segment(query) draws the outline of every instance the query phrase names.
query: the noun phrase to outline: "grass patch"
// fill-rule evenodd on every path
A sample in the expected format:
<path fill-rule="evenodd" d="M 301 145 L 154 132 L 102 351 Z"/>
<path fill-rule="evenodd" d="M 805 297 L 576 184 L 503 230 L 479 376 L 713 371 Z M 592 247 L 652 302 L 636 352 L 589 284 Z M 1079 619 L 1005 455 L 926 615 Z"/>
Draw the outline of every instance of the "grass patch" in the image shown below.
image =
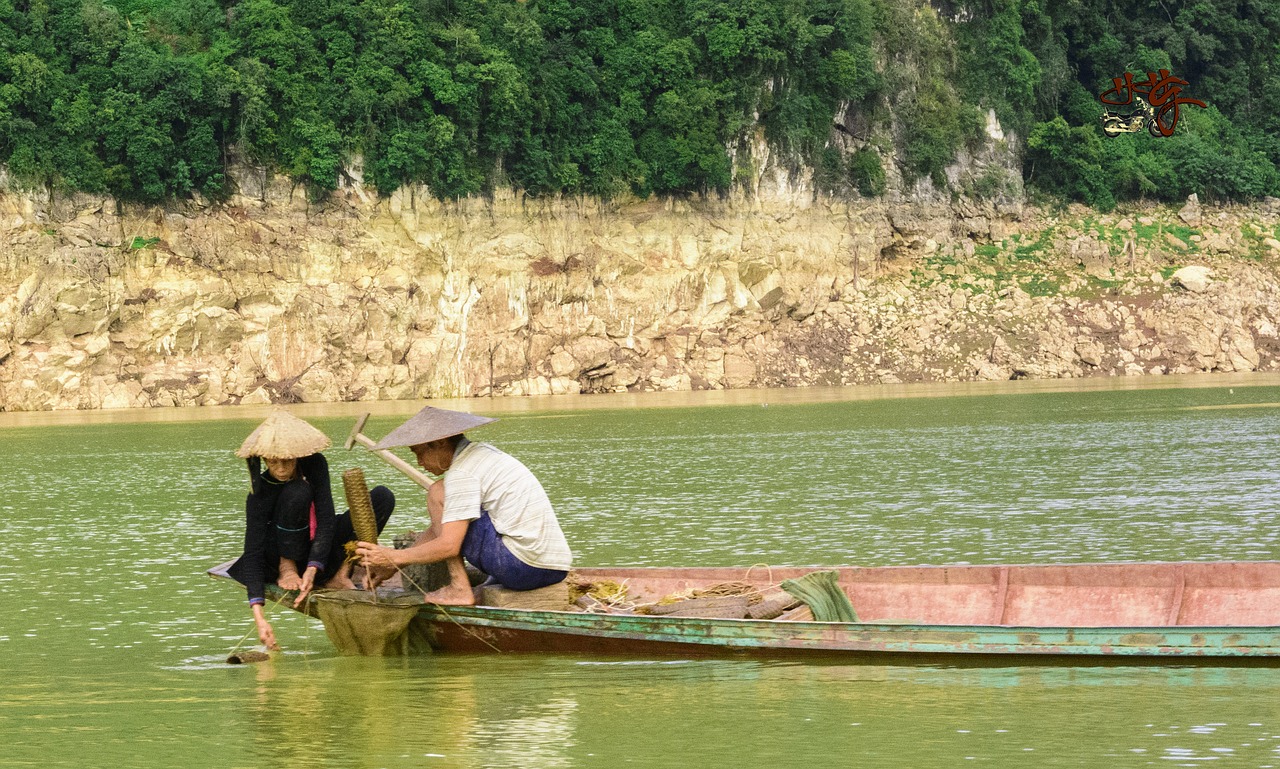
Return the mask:
<path fill-rule="evenodd" d="M 1260 262 L 1265 261 L 1268 255 L 1268 250 L 1263 241 L 1263 235 L 1259 232 L 1257 232 L 1251 227 L 1247 225 L 1241 228 L 1241 234 L 1246 246 L 1243 256 L 1250 260 Z"/>
<path fill-rule="evenodd" d="M 1173 235 L 1185 243 L 1189 251 L 1193 252 L 1198 250 L 1197 244 L 1190 239 L 1194 235 L 1201 235 L 1200 231 L 1186 226 L 1176 225 L 1165 228 L 1165 233 Z"/>
<path fill-rule="evenodd" d="M 1082 296 L 1089 295 L 1093 296 L 1109 294 L 1124 284 L 1124 280 L 1112 279 L 1106 279 L 1091 275 L 1085 275 L 1088 284 L 1088 288 L 1078 293 Z"/>
<path fill-rule="evenodd" d="M 1029 295 L 1034 296 L 1053 296 L 1061 293 L 1061 284 L 1060 279 L 1054 276 L 1043 275 L 1045 276 L 1035 276 L 1022 285 L 1022 289 Z"/>
<path fill-rule="evenodd" d="M 1041 232 L 1037 240 L 1016 246 L 1013 252 L 1014 259 L 1018 261 L 1031 261 L 1038 262 L 1051 246 L 1055 228 L 1049 228 Z"/>
<path fill-rule="evenodd" d="M 1137 223 L 1133 224 L 1133 234 L 1136 241 L 1140 243 L 1149 244 L 1154 242 L 1159 238 L 1162 229 L 1159 223 L 1154 222 L 1148 225 Z"/>
<path fill-rule="evenodd" d="M 1100 240 L 1106 243 L 1110 246 L 1112 254 L 1118 254 L 1124 251 L 1130 238 L 1134 237 L 1131 231 L 1127 231 L 1110 228 L 1100 228 Z"/>

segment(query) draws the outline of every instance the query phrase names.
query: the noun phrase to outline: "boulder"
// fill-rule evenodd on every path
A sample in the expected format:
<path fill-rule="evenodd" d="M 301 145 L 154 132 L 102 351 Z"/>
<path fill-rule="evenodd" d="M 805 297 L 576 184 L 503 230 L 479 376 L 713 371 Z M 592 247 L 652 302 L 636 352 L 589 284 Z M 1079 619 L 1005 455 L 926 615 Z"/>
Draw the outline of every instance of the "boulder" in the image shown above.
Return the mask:
<path fill-rule="evenodd" d="M 1089 337 L 1078 340 L 1074 349 L 1076 354 L 1082 362 L 1088 365 L 1096 367 L 1100 365 L 1103 359 L 1105 353 L 1105 349 L 1102 343 L 1096 339 Z"/>
<path fill-rule="evenodd" d="M 1192 265 L 1181 268 L 1173 273 L 1171 278 L 1174 283 L 1189 291 L 1196 293 L 1202 293 L 1208 289 L 1212 282 L 1211 278 L 1212 270 L 1206 266 Z"/>
<path fill-rule="evenodd" d="M 1178 216 L 1190 226 L 1197 227 L 1201 224 L 1202 216 L 1200 204 L 1197 193 L 1193 193 L 1188 196 L 1187 201 L 1183 208 L 1179 210 Z"/>

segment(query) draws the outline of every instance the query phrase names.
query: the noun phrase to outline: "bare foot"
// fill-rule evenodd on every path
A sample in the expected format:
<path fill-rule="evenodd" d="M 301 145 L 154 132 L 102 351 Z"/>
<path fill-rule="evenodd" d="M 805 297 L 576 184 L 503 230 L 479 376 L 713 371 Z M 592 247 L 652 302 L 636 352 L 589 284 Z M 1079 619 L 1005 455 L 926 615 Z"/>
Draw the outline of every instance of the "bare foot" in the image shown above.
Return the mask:
<path fill-rule="evenodd" d="M 423 594 L 423 600 L 427 603 L 434 603 L 440 605 L 471 606 L 476 604 L 475 596 L 469 584 L 456 585 L 452 583 L 445 587 Z"/>
<path fill-rule="evenodd" d="M 340 572 L 323 584 L 323 589 L 328 590 L 353 590 L 357 587 L 348 574 Z"/>
<path fill-rule="evenodd" d="M 287 591 L 298 590 L 302 588 L 302 580 L 293 561 L 281 557 L 278 577 L 276 582 L 280 588 Z"/>

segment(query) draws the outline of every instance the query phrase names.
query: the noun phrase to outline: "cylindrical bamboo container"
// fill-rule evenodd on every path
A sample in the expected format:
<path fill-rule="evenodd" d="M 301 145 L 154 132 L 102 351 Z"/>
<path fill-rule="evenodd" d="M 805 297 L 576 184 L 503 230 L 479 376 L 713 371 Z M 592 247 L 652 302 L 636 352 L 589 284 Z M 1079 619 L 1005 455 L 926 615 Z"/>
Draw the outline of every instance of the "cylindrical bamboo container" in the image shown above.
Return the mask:
<path fill-rule="evenodd" d="M 354 530 L 359 540 L 376 544 L 378 537 L 377 523 L 362 468 L 353 468 L 342 472 L 343 484 Z"/>

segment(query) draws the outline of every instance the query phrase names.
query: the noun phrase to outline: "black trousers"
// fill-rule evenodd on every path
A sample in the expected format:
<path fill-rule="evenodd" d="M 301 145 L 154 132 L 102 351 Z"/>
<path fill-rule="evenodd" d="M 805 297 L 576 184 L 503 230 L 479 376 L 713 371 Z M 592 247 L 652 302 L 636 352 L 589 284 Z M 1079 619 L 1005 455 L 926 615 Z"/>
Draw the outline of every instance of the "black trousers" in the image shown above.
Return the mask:
<path fill-rule="evenodd" d="M 261 505 L 270 506 L 275 548 L 277 555 L 294 561 L 297 565 L 299 573 L 304 570 L 310 557 L 311 545 L 310 518 L 313 495 L 311 484 L 299 477 L 271 489 L 269 485 L 261 496 Z M 270 540 L 266 548 L 268 552 L 272 549 Z"/>
<path fill-rule="evenodd" d="M 283 557 L 294 561 L 300 574 L 307 566 L 311 548 L 310 525 L 310 512 L 313 499 L 310 485 L 302 480 L 295 480 L 267 490 L 267 494 L 251 496 L 249 504 L 270 507 L 270 511 L 262 510 L 269 518 L 266 528 L 262 562 L 258 564 L 263 582 L 272 583 L 279 578 L 279 559 Z M 318 583 L 333 575 L 346 559 L 345 544 L 356 539 L 349 510 L 335 517 L 333 534 L 330 547 L 324 561 L 324 572 L 317 578 Z M 395 503 L 394 493 L 385 486 L 376 486 L 370 492 L 371 503 L 375 515 L 378 533 L 382 533 L 394 509 Z M 246 585 L 253 581 L 251 573 L 253 566 L 245 563 L 243 557 L 228 571 L 229 575 Z"/>
<path fill-rule="evenodd" d="M 345 543 L 357 540 L 349 510 L 336 517 L 334 535 L 329 557 L 326 561 L 326 575 L 332 575 L 346 558 Z M 372 507 L 375 515 L 378 535 L 381 535 L 394 509 L 395 499 L 393 492 L 385 486 L 376 486 L 370 492 Z"/>

